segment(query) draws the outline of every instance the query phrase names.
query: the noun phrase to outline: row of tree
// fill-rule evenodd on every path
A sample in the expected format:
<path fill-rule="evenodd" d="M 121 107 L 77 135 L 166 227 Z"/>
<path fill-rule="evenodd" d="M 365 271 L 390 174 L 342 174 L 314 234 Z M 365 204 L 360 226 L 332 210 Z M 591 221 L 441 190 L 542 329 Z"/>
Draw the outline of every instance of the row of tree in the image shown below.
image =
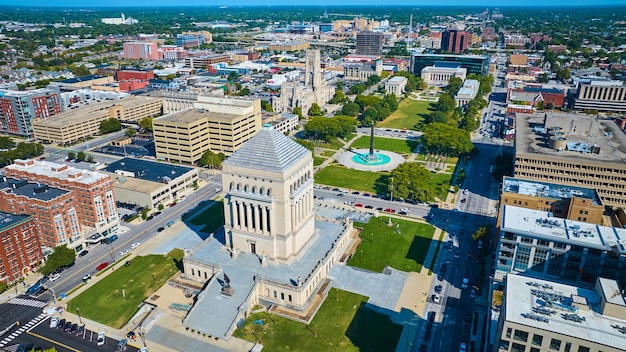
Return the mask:
<path fill-rule="evenodd" d="M 4 136 L 0 138 L 0 165 L 5 166 L 12 163 L 15 159 L 26 159 L 36 157 L 42 155 L 44 152 L 44 145 L 37 143 L 20 142 L 16 144 L 10 137 L 4 137 Z"/>

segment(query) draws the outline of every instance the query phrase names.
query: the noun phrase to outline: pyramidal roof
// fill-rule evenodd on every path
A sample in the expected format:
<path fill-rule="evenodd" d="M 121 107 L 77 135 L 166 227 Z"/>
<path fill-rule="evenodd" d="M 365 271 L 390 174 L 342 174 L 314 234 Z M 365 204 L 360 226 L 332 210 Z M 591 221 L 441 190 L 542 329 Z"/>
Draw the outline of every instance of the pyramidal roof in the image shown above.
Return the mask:
<path fill-rule="evenodd" d="M 284 172 L 300 160 L 310 154 L 309 150 L 291 139 L 271 126 L 266 124 L 260 131 L 249 140 L 238 150 L 229 157 L 224 163 L 224 165 L 275 172 L 279 173 Z"/>

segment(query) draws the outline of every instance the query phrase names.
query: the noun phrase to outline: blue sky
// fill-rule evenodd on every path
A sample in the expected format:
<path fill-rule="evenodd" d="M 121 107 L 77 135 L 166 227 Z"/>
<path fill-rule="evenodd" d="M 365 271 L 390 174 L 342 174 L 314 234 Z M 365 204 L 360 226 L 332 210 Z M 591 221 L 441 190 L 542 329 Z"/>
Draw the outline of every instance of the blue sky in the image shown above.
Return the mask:
<path fill-rule="evenodd" d="M 105 7 L 152 6 L 251 6 L 265 6 L 269 4 L 280 6 L 291 5 L 304 6 L 319 6 L 324 5 L 329 6 L 340 5 L 338 6 L 352 5 L 356 6 L 381 4 L 388 5 L 423 6 L 477 6 L 493 8 L 499 6 L 587 6 L 614 5 L 626 5 L 626 0 L 552 0 L 543 2 L 535 0 L 420 0 L 415 1 L 397 0 L 382 1 L 378 0 L 320 0 L 312 2 L 308 0 L 218 0 L 103 0 L 97 1 L 73 0 L 0 0 L 0 4 L 14 7 L 23 6 L 81 7 Z"/>

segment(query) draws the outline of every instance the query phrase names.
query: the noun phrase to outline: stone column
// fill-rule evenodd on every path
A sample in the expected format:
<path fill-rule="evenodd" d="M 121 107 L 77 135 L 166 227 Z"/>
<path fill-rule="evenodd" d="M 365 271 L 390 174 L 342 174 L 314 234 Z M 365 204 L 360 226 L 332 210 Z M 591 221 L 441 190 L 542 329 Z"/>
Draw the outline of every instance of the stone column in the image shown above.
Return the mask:
<path fill-rule="evenodd" d="M 234 201 L 232 201 L 231 204 L 233 219 L 233 227 L 236 228 L 240 228 L 239 223 L 239 215 L 238 202 Z"/>
<path fill-rule="evenodd" d="M 254 214 L 253 213 L 254 219 L 254 227 L 255 233 L 261 233 L 260 219 L 259 212 L 259 206 L 256 204 L 251 205 L 255 208 L 253 208 Z"/>
<path fill-rule="evenodd" d="M 261 230 L 261 234 L 264 235 L 267 233 L 267 210 L 266 206 L 261 206 L 260 212 Z"/>
<path fill-rule="evenodd" d="M 252 213 L 251 204 L 247 203 L 245 205 L 245 209 L 248 223 L 247 224 L 247 231 L 252 232 Z"/>

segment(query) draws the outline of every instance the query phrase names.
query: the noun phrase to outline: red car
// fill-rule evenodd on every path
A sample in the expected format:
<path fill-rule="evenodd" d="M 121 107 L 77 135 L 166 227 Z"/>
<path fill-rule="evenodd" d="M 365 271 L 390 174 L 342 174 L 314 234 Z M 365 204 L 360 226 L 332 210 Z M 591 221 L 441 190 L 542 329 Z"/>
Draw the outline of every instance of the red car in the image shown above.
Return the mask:
<path fill-rule="evenodd" d="M 108 262 L 104 262 L 100 264 L 96 267 L 97 272 L 98 271 L 100 271 L 104 269 L 109 266 L 109 263 Z"/>
<path fill-rule="evenodd" d="M 394 213 L 397 211 L 394 209 L 388 208 L 383 211 L 390 213 Z"/>
<path fill-rule="evenodd" d="M 175 202 L 173 202 L 169 204 L 169 207 L 173 207 L 177 205 L 177 203 Z"/>
<path fill-rule="evenodd" d="M 355 207 L 363 207 L 363 204 L 359 203 L 355 204 Z"/>

